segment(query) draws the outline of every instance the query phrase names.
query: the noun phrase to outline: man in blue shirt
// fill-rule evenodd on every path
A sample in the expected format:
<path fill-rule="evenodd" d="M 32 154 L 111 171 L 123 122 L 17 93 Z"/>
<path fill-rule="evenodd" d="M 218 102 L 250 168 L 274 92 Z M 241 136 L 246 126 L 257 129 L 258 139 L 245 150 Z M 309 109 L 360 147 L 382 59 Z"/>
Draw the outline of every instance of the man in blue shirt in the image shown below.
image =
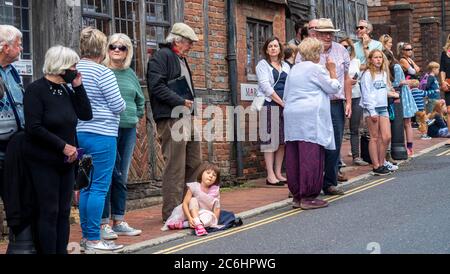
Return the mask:
<path fill-rule="evenodd" d="M 359 41 L 354 44 L 356 55 L 356 57 L 360 60 L 361 64 L 361 70 L 364 70 L 366 68 L 367 58 L 372 50 L 376 49 L 383 50 L 383 46 L 382 46 L 381 42 L 371 39 L 370 34 L 373 30 L 373 26 L 369 21 L 365 20 L 360 20 L 356 29 L 356 33 Z"/>
<path fill-rule="evenodd" d="M 0 102 L 0 111 L 2 119 L 0 119 L 0 147 L 0 195 L 3 195 L 2 187 L 3 171 L 2 167 L 6 149 L 6 145 L 11 135 L 19 129 L 18 120 L 23 127 L 24 122 L 23 115 L 23 90 L 18 73 L 11 64 L 16 61 L 19 60 L 22 49 L 22 33 L 15 27 L 8 25 L 0 25 L 0 83 L 1 87 Z M 11 121 L 5 121 L 6 117 L 12 117 Z M 16 106 L 16 113 L 13 111 L 12 104 Z M 8 92 L 10 96 L 7 96 L 6 92 Z M 8 122 L 8 126 L 4 125 Z"/>

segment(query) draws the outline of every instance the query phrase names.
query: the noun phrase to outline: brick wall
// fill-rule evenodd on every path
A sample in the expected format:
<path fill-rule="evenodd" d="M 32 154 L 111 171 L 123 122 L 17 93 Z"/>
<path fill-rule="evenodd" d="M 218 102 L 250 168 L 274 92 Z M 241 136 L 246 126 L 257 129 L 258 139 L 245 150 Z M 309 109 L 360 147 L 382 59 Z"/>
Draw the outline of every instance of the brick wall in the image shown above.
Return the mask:
<path fill-rule="evenodd" d="M 375 25 L 374 34 L 374 38 L 378 39 L 382 32 L 388 30 L 395 32 L 390 34 L 396 35 L 395 31 L 400 33 L 405 30 L 396 28 L 397 25 L 404 23 L 405 18 L 394 16 L 392 19 L 390 8 L 394 5 L 398 5 L 403 3 L 412 5 L 412 34 L 409 42 L 412 42 L 414 49 L 414 53 L 415 59 L 420 66 L 424 68 L 428 62 L 434 60 L 428 60 L 429 56 L 424 59 L 423 52 L 429 48 L 429 41 L 426 37 L 422 37 L 419 20 L 426 17 L 435 17 L 439 22 L 439 33 L 435 35 L 440 39 L 434 40 L 439 43 L 439 48 L 442 48 L 442 40 L 450 31 L 450 5 L 449 1 L 445 1 L 446 3 L 445 9 L 446 15 L 444 22 L 444 33 L 441 28 L 442 24 L 441 14 L 442 8 L 442 1 L 438 0 L 420 0 L 400 1 L 381 0 L 377 1 L 369 1 L 369 20 Z"/>
<path fill-rule="evenodd" d="M 228 79 L 227 46 L 226 0 L 212 0 L 208 1 L 196 0 L 186 0 L 184 6 L 185 10 L 185 23 L 193 27 L 200 40 L 194 46 L 190 53 L 189 63 L 193 72 L 193 77 L 198 95 L 203 99 L 204 108 L 212 105 L 220 107 L 225 114 L 226 107 L 231 105 L 231 96 Z M 241 83 L 248 83 L 245 70 L 245 66 L 247 58 L 246 39 L 247 32 L 246 25 L 247 18 L 273 22 L 273 33 L 285 42 L 285 10 L 284 5 L 255 0 L 239 0 L 236 4 L 237 55 L 238 71 L 238 90 Z M 227 179 L 235 180 L 237 164 L 233 149 L 233 142 L 217 141 L 209 143 L 205 141 L 202 145 L 202 155 L 204 160 L 208 160 L 219 165 L 223 176 Z M 244 174 L 246 178 L 255 178 L 263 176 L 265 171 L 262 155 L 259 151 L 259 145 L 255 142 L 244 142 L 243 147 Z M 204 127 L 211 120 L 203 120 Z M 248 106 L 250 102 L 242 102 L 243 106 Z M 224 120 L 224 129 L 225 131 L 227 120 Z"/>

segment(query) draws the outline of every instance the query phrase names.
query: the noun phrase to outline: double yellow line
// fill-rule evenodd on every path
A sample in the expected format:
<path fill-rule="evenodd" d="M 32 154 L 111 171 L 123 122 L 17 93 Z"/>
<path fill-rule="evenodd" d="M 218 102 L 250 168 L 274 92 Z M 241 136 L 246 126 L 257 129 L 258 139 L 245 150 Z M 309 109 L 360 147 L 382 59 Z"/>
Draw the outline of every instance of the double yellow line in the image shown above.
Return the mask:
<path fill-rule="evenodd" d="M 188 248 L 222 238 L 245 231 L 251 229 L 289 217 L 300 213 L 306 211 L 301 209 L 293 209 L 253 223 L 229 230 L 215 235 L 202 238 L 182 244 L 166 249 L 158 251 L 152 254 L 170 254 L 175 253 Z M 396 178 L 383 179 L 379 179 L 359 187 L 349 190 L 345 195 L 341 196 L 333 196 L 323 199 L 328 202 L 333 202 L 369 189 L 393 180 Z"/>
<path fill-rule="evenodd" d="M 446 150 L 445 151 L 438 154 L 435 156 L 439 156 L 437 157 L 445 155 L 446 156 L 450 156 L 450 149 Z"/>

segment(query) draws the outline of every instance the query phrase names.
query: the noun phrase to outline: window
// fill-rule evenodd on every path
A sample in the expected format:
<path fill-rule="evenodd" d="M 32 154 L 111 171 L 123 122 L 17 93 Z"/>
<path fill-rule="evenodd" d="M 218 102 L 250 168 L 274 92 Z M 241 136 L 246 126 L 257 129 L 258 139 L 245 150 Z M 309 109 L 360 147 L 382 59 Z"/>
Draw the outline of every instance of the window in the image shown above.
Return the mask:
<path fill-rule="evenodd" d="M 256 65 L 263 57 L 261 50 L 264 45 L 265 41 L 272 36 L 272 25 L 271 23 L 248 19 L 247 22 L 247 57 L 246 72 L 248 80 L 256 81 Z"/>
<path fill-rule="evenodd" d="M 7 24 L 12 25 L 19 29 L 22 32 L 23 36 L 22 42 L 23 46 L 22 59 L 27 60 L 32 60 L 31 43 L 30 14 L 30 5 L 29 0 L 0 0 L 0 24 Z M 26 75 L 22 75 L 25 86 L 26 85 L 32 82 L 32 75 L 27 73 Z"/>
<path fill-rule="evenodd" d="M 134 49 L 134 54 L 131 65 L 140 79 L 143 79 L 144 75 L 144 68 L 142 60 L 141 44 L 141 31 L 139 25 L 140 20 L 139 5 L 139 0 L 114 0 L 114 13 L 115 33 L 123 33 L 129 36 L 132 41 Z"/>
<path fill-rule="evenodd" d="M 170 26 L 169 11 L 170 5 L 169 0 L 146 0 L 146 30 L 145 37 L 146 39 L 147 53 L 150 57 L 157 48 L 159 43 L 163 42 L 168 34 Z"/>
<path fill-rule="evenodd" d="M 145 75 L 145 65 L 147 61 L 145 54 L 146 51 L 150 55 L 158 48 L 158 44 L 164 41 L 169 31 L 170 25 L 170 16 L 169 12 L 172 0 L 82 0 L 83 23 L 83 27 L 90 26 L 94 27 L 102 31 L 108 36 L 114 33 L 125 33 L 131 38 L 134 48 L 134 54 L 131 66 L 135 71 L 139 79 L 143 80 Z"/>
<path fill-rule="evenodd" d="M 107 35 L 111 34 L 110 20 L 111 20 L 110 0 L 82 0 L 83 23 L 83 27 L 91 26 L 100 30 Z"/>

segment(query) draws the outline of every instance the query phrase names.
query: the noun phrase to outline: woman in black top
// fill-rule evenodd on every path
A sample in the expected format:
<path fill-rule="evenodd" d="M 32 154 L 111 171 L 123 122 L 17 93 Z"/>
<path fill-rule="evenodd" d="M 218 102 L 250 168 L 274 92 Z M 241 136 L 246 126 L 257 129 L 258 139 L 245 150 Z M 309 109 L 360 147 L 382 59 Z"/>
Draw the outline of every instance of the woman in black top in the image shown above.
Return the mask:
<path fill-rule="evenodd" d="M 443 52 L 441 53 L 440 66 L 440 73 L 439 77 L 442 91 L 445 92 L 445 102 L 447 106 L 447 113 L 450 113 L 450 33 L 447 38 L 447 42 L 443 48 Z M 450 118 L 447 118 L 447 124 L 449 124 L 450 120 Z"/>
<path fill-rule="evenodd" d="M 37 202 L 38 214 L 36 221 L 37 252 L 47 254 L 67 254 L 67 245 L 69 240 L 70 226 L 69 221 L 72 196 L 75 178 L 74 165 L 78 157 L 76 145 L 76 127 L 79 119 L 88 121 L 92 119 L 92 112 L 90 103 L 81 81 L 81 75 L 76 71 L 75 66 L 79 61 L 79 57 L 73 50 L 60 46 L 56 46 L 49 49 L 45 57 L 44 71 L 45 76 L 29 85 L 25 92 L 24 101 L 25 127 L 25 153 Z M 66 84 L 71 84 L 71 88 Z"/>
<path fill-rule="evenodd" d="M 415 79 L 419 79 L 420 68 L 413 60 L 413 48 L 411 44 L 403 42 L 399 42 L 397 48 L 397 53 L 399 58 L 399 62 L 404 72 L 406 80 Z"/>

